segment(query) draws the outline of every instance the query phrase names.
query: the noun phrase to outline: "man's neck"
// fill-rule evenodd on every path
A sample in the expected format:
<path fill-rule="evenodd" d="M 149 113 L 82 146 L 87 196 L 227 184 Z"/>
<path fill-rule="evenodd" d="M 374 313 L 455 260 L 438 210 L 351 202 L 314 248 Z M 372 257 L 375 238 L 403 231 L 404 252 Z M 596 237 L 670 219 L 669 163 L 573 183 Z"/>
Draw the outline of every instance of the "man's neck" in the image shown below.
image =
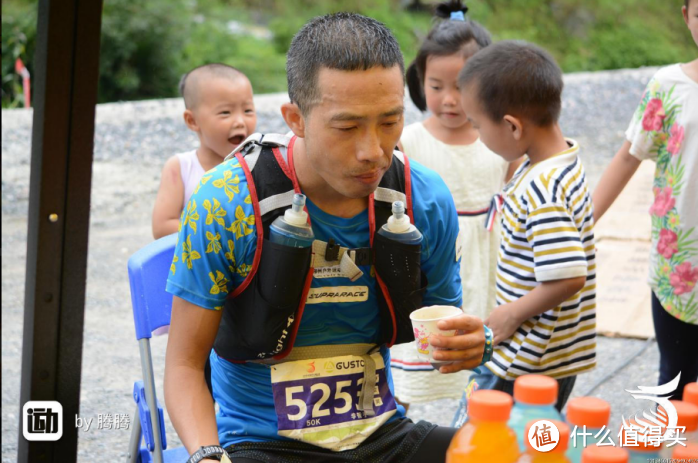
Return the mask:
<path fill-rule="evenodd" d="M 552 157 L 568 149 L 569 146 L 558 124 L 547 127 L 540 127 L 534 126 L 529 135 L 530 143 L 527 152 L 529 158 L 532 164 L 536 164 Z"/>
<path fill-rule="evenodd" d="M 344 218 L 350 218 L 355 216 L 365 210 L 368 205 L 368 197 L 355 199 L 345 197 L 331 187 L 312 167 L 306 155 L 306 146 L 303 138 L 296 138 L 293 148 L 293 165 L 290 167 L 295 170 L 296 175 L 302 191 L 313 204 L 325 212 L 331 215 Z"/>

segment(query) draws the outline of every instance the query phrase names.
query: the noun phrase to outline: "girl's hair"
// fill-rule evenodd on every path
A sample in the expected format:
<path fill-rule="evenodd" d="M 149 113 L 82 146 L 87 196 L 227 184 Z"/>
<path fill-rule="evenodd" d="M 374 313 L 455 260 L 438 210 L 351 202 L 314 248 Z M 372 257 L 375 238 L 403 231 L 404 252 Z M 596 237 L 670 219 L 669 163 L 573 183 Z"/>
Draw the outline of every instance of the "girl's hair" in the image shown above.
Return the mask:
<path fill-rule="evenodd" d="M 435 10 L 435 19 L 439 22 L 432 27 L 421 46 L 415 59 L 406 70 L 406 80 L 411 98 L 415 105 L 422 111 L 426 111 L 426 101 L 423 88 L 427 61 L 430 56 L 448 56 L 459 53 L 466 59 L 470 57 L 483 48 L 491 44 L 491 37 L 488 31 L 481 25 L 465 16 L 463 20 L 459 19 L 451 19 L 452 13 L 462 12 L 463 16 L 469 10 L 461 0 L 451 0 L 439 4 Z"/>

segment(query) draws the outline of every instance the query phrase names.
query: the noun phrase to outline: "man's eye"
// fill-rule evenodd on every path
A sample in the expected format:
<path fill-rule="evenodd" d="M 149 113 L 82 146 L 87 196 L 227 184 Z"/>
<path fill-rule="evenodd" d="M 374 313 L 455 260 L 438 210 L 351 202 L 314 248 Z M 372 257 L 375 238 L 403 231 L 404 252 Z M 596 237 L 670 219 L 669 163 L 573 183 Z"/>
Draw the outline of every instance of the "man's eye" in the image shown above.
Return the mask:
<path fill-rule="evenodd" d="M 337 129 L 343 132 L 348 132 L 353 130 L 357 127 L 341 127 Z"/>

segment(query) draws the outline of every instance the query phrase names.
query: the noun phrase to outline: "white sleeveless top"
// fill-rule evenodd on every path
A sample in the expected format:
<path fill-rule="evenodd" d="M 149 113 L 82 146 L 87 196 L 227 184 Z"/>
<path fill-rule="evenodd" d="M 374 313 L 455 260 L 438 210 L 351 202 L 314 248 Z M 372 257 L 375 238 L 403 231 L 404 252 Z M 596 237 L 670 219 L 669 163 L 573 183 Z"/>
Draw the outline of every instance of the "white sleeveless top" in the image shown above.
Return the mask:
<path fill-rule="evenodd" d="M 181 177 L 184 187 L 184 199 L 183 204 L 185 207 L 194 191 L 198 185 L 205 172 L 197 157 L 196 150 L 176 154 L 179 160 Z"/>
<path fill-rule="evenodd" d="M 441 176 L 452 193 L 457 210 L 473 214 L 459 217 L 460 239 L 463 251 L 461 259 L 461 275 L 463 290 L 463 308 L 465 313 L 478 316 L 484 320 L 495 306 L 496 263 L 501 231 L 498 215 L 491 233 L 485 227 L 486 213 L 494 194 L 501 191 L 508 164 L 502 158 L 489 150 L 479 139 L 470 145 L 449 145 L 435 139 L 419 121 L 404 128 L 400 142 L 407 157 L 435 171 Z M 401 400 L 408 402 L 422 402 L 442 398 L 456 398 L 461 396 L 470 373 L 466 371 L 445 375 L 432 370 L 430 364 L 419 359 L 414 343 L 408 343 L 391 347 L 391 363 L 396 395 Z"/>

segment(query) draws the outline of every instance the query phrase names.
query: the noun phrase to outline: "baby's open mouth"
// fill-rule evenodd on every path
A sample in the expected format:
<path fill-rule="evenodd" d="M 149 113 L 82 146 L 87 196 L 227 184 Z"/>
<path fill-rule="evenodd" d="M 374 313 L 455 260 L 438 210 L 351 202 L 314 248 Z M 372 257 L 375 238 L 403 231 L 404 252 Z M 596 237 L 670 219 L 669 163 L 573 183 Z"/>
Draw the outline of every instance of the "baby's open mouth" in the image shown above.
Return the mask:
<path fill-rule="evenodd" d="M 234 145 L 238 145 L 243 142 L 245 138 L 244 135 L 236 135 L 228 139 L 230 143 Z"/>

